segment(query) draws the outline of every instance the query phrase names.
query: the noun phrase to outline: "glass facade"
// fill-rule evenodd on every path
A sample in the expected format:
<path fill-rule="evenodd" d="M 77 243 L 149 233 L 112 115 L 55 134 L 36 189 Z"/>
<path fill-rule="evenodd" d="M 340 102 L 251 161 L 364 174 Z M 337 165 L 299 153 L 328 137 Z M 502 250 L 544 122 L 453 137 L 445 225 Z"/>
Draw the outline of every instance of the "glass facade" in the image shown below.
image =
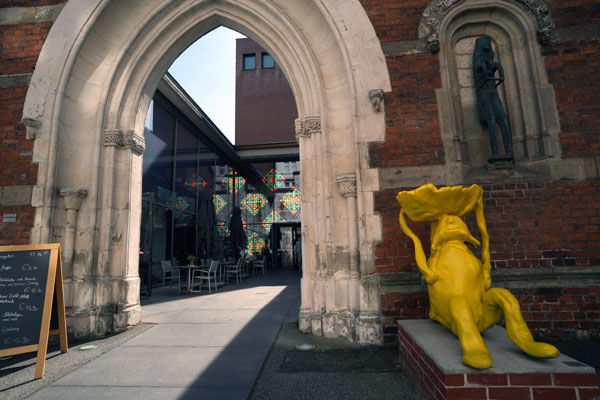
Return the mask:
<path fill-rule="evenodd" d="M 140 252 L 140 272 L 143 288 L 162 282 L 161 260 L 170 260 L 175 265 L 187 264 L 191 260 L 206 258 L 224 259 L 235 254 L 230 244 L 230 222 L 235 206 L 240 208 L 246 245 L 243 250 L 256 256 L 267 256 L 267 262 L 275 262 L 280 267 L 299 268 L 299 238 L 301 201 L 298 162 L 262 163 L 252 165 L 259 172 L 272 197 L 259 192 L 231 167 L 232 162 L 219 156 L 215 146 L 207 142 L 206 136 L 158 91 L 148 110 L 145 128 L 146 148 L 144 155 L 142 188 L 143 194 Z"/>

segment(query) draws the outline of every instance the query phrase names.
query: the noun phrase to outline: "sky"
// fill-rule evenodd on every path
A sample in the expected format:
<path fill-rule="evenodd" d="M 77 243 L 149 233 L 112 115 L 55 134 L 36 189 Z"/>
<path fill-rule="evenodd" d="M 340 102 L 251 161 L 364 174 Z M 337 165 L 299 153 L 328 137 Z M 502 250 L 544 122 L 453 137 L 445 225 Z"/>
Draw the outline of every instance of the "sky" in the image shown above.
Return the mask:
<path fill-rule="evenodd" d="M 176 59 L 169 69 L 170 73 L 231 142 L 234 143 L 235 133 L 235 39 L 246 37 L 240 33 L 224 27 L 219 27 L 205 35 L 190 46 Z"/>

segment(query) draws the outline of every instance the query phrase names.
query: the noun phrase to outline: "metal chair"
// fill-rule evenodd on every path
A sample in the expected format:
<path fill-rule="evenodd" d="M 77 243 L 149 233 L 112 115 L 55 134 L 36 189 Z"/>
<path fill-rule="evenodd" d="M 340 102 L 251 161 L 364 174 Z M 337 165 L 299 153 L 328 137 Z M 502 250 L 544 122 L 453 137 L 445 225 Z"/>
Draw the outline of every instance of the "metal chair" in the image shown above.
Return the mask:
<path fill-rule="evenodd" d="M 213 260 L 210 264 L 209 268 L 196 268 L 192 270 L 192 276 L 190 285 L 191 287 L 191 292 L 201 292 L 201 287 L 204 281 L 206 281 L 208 286 L 209 293 L 211 293 L 211 283 L 214 284 L 215 290 L 217 290 L 217 282 L 216 273 L 219 266 L 219 260 Z M 198 290 L 193 289 L 197 284 Z"/>
<path fill-rule="evenodd" d="M 262 269 L 263 276 L 265 273 L 265 263 L 264 256 L 263 258 L 255 260 L 253 263 L 253 275 L 255 274 L 255 270 L 258 269 Z"/>
<path fill-rule="evenodd" d="M 165 283 L 166 279 L 169 279 L 169 287 L 171 288 L 176 278 L 178 290 L 178 294 L 180 294 L 181 287 L 181 283 L 179 269 L 175 268 L 171 265 L 171 261 L 166 260 L 161 262 L 161 266 L 163 271 L 163 293 L 164 295 Z"/>
<path fill-rule="evenodd" d="M 228 264 L 226 267 L 226 273 L 227 279 L 229 282 L 229 277 L 233 275 L 235 275 L 236 279 L 236 283 L 239 283 L 242 279 L 242 274 L 245 261 L 243 257 L 240 257 L 237 262 L 236 264 Z"/>

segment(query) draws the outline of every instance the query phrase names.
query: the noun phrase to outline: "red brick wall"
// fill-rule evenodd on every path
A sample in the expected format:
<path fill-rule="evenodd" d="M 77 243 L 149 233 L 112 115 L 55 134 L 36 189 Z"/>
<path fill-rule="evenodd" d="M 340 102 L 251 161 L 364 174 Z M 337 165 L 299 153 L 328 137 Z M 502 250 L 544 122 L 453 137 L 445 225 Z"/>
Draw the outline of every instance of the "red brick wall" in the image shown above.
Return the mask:
<path fill-rule="evenodd" d="M 491 240 L 492 264 L 500 268 L 522 268 L 600 265 L 600 180 L 587 181 L 534 183 L 513 185 L 496 185 L 484 187 L 486 217 Z M 446 163 L 440 131 L 435 89 L 441 87 L 439 54 L 422 53 L 386 57 L 393 91 L 385 95 L 386 133 L 385 142 L 370 144 L 370 167 L 377 168 L 429 165 Z M 555 43 L 541 47 L 548 77 L 555 90 L 561 126 L 560 140 L 564 157 L 591 157 L 600 155 L 600 51 L 597 39 L 579 42 Z M 598 293 L 579 294 L 574 299 L 572 294 L 587 288 L 555 289 L 561 292 L 547 295 L 532 288 L 516 292 L 522 303 L 526 318 L 536 334 L 553 335 L 572 333 L 577 329 L 591 329 L 593 333 L 600 334 L 598 323 Z M 376 246 L 375 263 L 379 273 L 419 272 L 415 265 L 412 241 L 401 232 L 398 222 L 399 209 L 395 197 L 402 187 L 375 193 L 375 208 L 383 222 L 383 241 Z M 413 41 L 418 38 L 417 26 L 430 0 L 401 1 L 361 0 L 381 42 Z M 426 292 L 403 294 L 381 294 L 382 314 L 385 340 L 393 343 L 396 330 L 394 320 L 401 318 L 427 318 L 428 302 Z M 552 8 L 558 29 L 600 23 L 600 6 L 599 2 L 563 1 L 547 1 Z M 429 231 L 425 224 L 410 224 L 429 249 Z M 478 232 L 472 218 L 467 220 L 472 231 Z"/>
<path fill-rule="evenodd" d="M 386 94 L 384 102 L 386 115 L 386 139 L 384 143 L 370 143 L 370 167 L 393 167 L 438 164 L 444 163 L 445 157 L 441 138 L 435 89 L 441 87 L 441 80 L 438 55 L 432 54 L 420 54 L 386 58 L 392 86 L 392 92 Z"/>
<path fill-rule="evenodd" d="M 0 216 L 6 214 L 17 214 L 18 219 L 18 223 L 3 223 L 1 218 L 0 221 L 0 245 L 16 245 L 29 244 L 31 226 L 33 226 L 34 210 L 32 207 L 22 206 L 10 206 L 8 207 L 0 207 Z"/>
<path fill-rule="evenodd" d="M 38 165 L 32 159 L 34 141 L 27 139 L 25 126 L 21 123 L 23 106 L 28 87 L 26 83 L 9 85 L 0 89 L 0 188 L 14 186 L 35 185 L 38 177 Z M 51 23 L 47 22 L 12 25 L 0 25 L 0 75 L 7 77 L 15 75 L 29 74 L 33 72 L 41 49 L 51 27 Z M 0 245 L 29 243 L 30 232 L 33 225 L 34 209 L 30 206 L 0 206 Z M 3 1 L 0 7 L 13 7 L 44 6 L 64 3 L 64 0 L 12 1 Z M 7 214 L 17 214 L 17 223 L 3 223 L 2 217 Z"/>
<path fill-rule="evenodd" d="M 1 47 L 0 51 L 1 57 L 0 74 L 5 75 L 29 73 L 33 72 L 34 67 L 44 42 L 51 27 L 50 23 L 46 22 L 44 23 L 16 25 L 0 26 L 0 39 Z"/>
<path fill-rule="evenodd" d="M 275 61 L 275 68 L 262 68 L 262 53 L 267 52 L 251 39 L 237 39 L 236 61 L 236 144 L 240 145 L 247 144 L 283 142 L 295 141 L 295 120 L 297 116 L 297 110 L 293 93 L 283 72 Z M 244 54 L 256 54 L 256 70 L 242 70 L 242 60 Z"/>
<path fill-rule="evenodd" d="M 542 52 L 545 62 L 549 80 L 554 87 L 561 125 L 560 139 L 564 157 L 600 156 L 600 73 L 600 49 L 597 41 L 584 41 L 562 43 L 544 46 Z"/>
<path fill-rule="evenodd" d="M 417 32 L 416 28 L 421 18 L 423 12 L 431 0 L 405 0 L 401 1 L 379 0 L 360 0 L 376 31 L 379 38 L 382 42 L 417 39 Z"/>

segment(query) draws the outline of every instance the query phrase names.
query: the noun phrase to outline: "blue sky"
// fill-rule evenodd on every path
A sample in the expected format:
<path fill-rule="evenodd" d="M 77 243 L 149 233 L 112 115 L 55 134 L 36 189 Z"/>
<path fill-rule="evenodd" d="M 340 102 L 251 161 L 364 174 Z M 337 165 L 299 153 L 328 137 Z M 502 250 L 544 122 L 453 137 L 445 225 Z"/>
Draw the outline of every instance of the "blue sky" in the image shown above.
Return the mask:
<path fill-rule="evenodd" d="M 246 36 L 224 27 L 220 27 L 205 35 L 190 46 L 180 55 L 170 67 L 169 71 L 194 100 L 233 144 L 235 135 L 235 39 Z"/>

